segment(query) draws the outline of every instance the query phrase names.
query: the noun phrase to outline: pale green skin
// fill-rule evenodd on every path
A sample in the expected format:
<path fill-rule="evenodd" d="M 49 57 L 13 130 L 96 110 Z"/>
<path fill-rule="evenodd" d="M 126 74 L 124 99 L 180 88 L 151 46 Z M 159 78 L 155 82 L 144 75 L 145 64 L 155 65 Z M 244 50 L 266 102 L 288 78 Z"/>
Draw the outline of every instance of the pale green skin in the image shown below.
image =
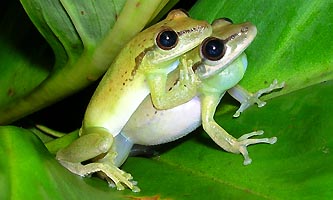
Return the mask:
<path fill-rule="evenodd" d="M 167 110 L 157 110 L 153 105 L 149 97 L 146 98 L 130 119 L 124 128 L 121 134 L 117 136 L 116 141 L 118 148 L 117 163 L 121 164 L 127 157 L 133 144 L 148 145 L 155 145 L 173 141 L 188 134 L 202 124 L 204 129 L 208 134 L 220 147 L 229 152 L 236 153 L 241 153 L 244 157 L 244 164 L 246 165 L 251 163 L 246 147 L 251 144 L 264 143 L 272 144 L 276 142 L 276 138 L 249 139 L 249 137 L 263 134 L 263 131 L 258 131 L 246 134 L 237 139 L 230 135 L 220 126 L 215 122 L 213 118 L 216 108 L 226 91 L 241 103 L 241 107 L 235 112 L 234 117 L 238 117 L 240 113 L 256 102 L 260 108 L 266 103 L 258 99 L 262 94 L 283 87 L 284 83 L 279 84 L 275 81 L 267 88 L 260 90 L 253 94 L 246 91 L 236 84 L 242 79 L 247 67 L 247 61 L 246 56 L 243 52 L 252 41 L 256 34 L 256 28 L 250 23 L 235 25 L 223 20 L 217 20 L 213 25 L 213 36 L 222 39 L 229 38 L 232 34 L 237 36 L 226 44 L 228 49 L 226 55 L 218 61 L 212 61 L 206 60 L 200 52 L 200 46 L 182 57 L 187 57 L 187 62 L 198 63 L 196 73 L 201 82 L 198 85 L 198 95 L 186 103 Z M 171 86 L 177 81 L 178 73 L 172 73 L 168 79 Z M 247 29 L 245 32 L 240 31 Z"/>
<path fill-rule="evenodd" d="M 126 186 L 136 192 L 140 190 L 132 179 L 131 175 L 119 169 L 114 160 L 117 154 L 114 138 L 118 135 L 134 112 L 143 100 L 150 94 L 154 104 L 158 108 L 162 109 L 171 108 L 184 103 L 192 98 L 196 92 L 196 84 L 194 84 L 194 74 L 189 77 L 187 72 L 179 78 L 182 84 L 173 91 L 169 92 L 166 91 L 166 85 L 167 75 L 177 67 L 177 62 L 180 56 L 194 48 L 200 44 L 202 40 L 211 35 L 212 30 L 211 25 L 204 21 L 195 20 L 190 18 L 180 10 L 176 10 L 170 12 L 166 19 L 140 33 L 131 40 L 122 50 L 102 79 L 91 100 L 86 111 L 82 126 L 80 130 L 80 137 L 68 146 L 58 151 L 56 157 L 62 165 L 74 173 L 83 176 L 96 172 L 102 172 L 110 183 L 114 183 L 118 190 L 122 190 Z M 157 34 L 166 28 L 170 28 L 178 34 L 178 42 L 176 46 L 169 50 L 162 50 L 155 43 Z M 84 165 L 80 162 L 93 159 L 91 163 Z M 184 70 L 188 70 L 185 65 Z"/>

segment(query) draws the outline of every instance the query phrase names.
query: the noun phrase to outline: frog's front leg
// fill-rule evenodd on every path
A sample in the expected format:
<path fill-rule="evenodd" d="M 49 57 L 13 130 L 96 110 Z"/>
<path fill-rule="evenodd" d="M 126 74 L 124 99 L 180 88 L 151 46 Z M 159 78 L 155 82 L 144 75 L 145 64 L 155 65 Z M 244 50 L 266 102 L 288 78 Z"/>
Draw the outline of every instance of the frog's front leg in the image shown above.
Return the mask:
<path fill-rule="evenodd" d="M 267 138 L 253 139 L 249 139 L 250 137 L 263 134 L 263 131 L 257 131 L 246 134 L 237 139 L 232 136 L 225 131 L 222 127 L 217 124 L 213 118 L 216 108 L 221 98 L 221 95 L 217 93 L 212 93 L 210 94 L 206 94 L 201 96 L 202 110 L 202 124 L 204 129 L 207 133 L 213 140 L 217 144 L 226 151 L 234 153 L 241 153 L 244 158 L 244 165 L 249 165 L 252 161 L 248 154 L 247 147 L 252 144 L 263 143 L 273 144 L 277 141 L 277 137 Z"/>
<path fill-rule="evenodd" d="M 280 89 L 284 87 L 285 83 L 286 82 L 278 83 L 275 79 L 272 84 L 271 83 L 269 87 L 261 89 L 255 93 L 251 93 L 246 90 L 239 85 L 237 85 L 234 87 L 228 90 L 228 93 L 234 98 L 241 103 L 241 105 L 238 110 L 237 110 L 233 116 L 234 117 L 239 117 L 241 113 L 249 107 L 254 104 L 258 104 L 258 107 L 262 107 L 267 103 L 265 102 L 260 100 L 259 97 L 264 94 L 272 91 L 276 89 Z"/>
<path fill-rule="evenodd" d="M 105 176 L 113 181 L 119 191 L 124 189 L 123 183 L 124 184 L 135 192 L 141 191 L 136 185 L 136 182 L 133 181 L 131 175 L 119 169 L 114 163 L 114 159 L 117 155 L 117 154 L 112 147 L 114 140 L 113 136 L 106 129 L 98 127 L 84 129 L 85 134 L 80 137 L 68 146 L 65 148 L 58 151 L 56 157 L 62 165 L 72 172 L 78 175 L 82 176 L 86 176 L 93 173 L 98 172 L 102 172 Z M 97 159 L 92 162 L 84 165 L 80 163 L 92 159 Z M 98 159 L 98 157 L 103 155 L 106 154 L 102 159 Z"/>
<path fill-rule="evenodd" d="M 168 74 L 162 71 L 157 70 L 152 73 L 149 73 L 147 77 L 148 82 L 151 94 L 152 101 L 155 108 L 162 110 L 163 109 L 169 109 L 177 106 L 187 102 L 193 98 L 197 94 L 197 90 L 200 80 L 195 74 L 192 68 L 193 62 L 190 58 L 184 55 L 180 59 L 180 63 L 178 67 L 179 69 L 179 79 L 174 82 L 173 86 L 168 88 L 167 85 Z"/>

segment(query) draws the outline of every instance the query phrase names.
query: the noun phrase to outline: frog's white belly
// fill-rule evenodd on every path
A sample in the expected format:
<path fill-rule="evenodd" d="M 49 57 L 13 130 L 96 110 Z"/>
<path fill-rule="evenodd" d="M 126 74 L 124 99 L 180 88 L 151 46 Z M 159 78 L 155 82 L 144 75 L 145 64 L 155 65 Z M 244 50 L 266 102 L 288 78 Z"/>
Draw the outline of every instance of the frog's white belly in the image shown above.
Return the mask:
<path fill-rule="evenodd" d="M 135 144 L 148 145 L 155 145 L 169 142 L 177 139 L 186 135 L 194 130 L 201 125 L 201 110 L 200 99 L 197 97 L 195 97 L 190 101 L 182 105 L 166 110 L 156 110 L 153 106 L 149 95 L 142 103 L 136 111 L 132 116 L 122 131 L 121 134 L 127 138 Z"/>

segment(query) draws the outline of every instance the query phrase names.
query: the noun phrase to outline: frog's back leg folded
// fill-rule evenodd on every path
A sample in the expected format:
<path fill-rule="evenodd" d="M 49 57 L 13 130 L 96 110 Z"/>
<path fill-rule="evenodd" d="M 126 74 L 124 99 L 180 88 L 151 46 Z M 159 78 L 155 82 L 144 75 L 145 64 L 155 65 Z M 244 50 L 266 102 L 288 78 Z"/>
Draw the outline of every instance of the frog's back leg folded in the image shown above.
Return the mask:
<path fill-rule="evenodd" d="M 129 174 L 119 169 L 115 163 L 114 160 L 117 155 L 116 151 L 112 151 L 112 148 L 114 140 L 113 136 L 106 129 L 98 127 L 94 127 L 84 131 L 88 133 L 80 137 L 68 146 L 66 148 L 62 149 L 57 152 L 56 157 L 61 164 L 73 173 L 81 176 L 85 176 L 95 172 L 102 172 L 113 181 L 117 188 L 120 190 L 124 189 L 123 183 L 128 187 L 134 191 L 139 191 L 139 188 L 135 186 L 136 182 L 132 181 L 132 176 Z M 100 155 L 103 159 L 99 159 L 95 162 L 83 165 L 82 162 L 98 158 Z M 88 148 L 90 147 L 99 147 L 97 148 Z"/>

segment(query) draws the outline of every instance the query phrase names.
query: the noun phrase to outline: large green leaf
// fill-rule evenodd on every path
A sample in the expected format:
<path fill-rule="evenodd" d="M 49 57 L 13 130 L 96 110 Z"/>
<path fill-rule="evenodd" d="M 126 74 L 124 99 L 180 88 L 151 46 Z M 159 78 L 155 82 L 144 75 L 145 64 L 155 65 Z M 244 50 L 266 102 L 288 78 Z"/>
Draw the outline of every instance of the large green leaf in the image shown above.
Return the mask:
<path fill-rule="evenodd" d="M 180 141 L 166 146 L 167 151 L 155 158 L 129 158 L 122 168 L 131 173 L 138 182 L 142 190 L 139 194 L 126 190 L 121 192 L 108 187 L 105 182 L 96 178 L 81 178 L 69 173 L 50 156 L 38 140 L 26 130 L 12 127 L 4 127 L 0 129 L 1 155 L 0 163 L 1 173 L 0 184 L 3 197 L 8 197 L 16 192 L 16 200 L 25 197 L 45 198 L 46 194 L 53 199 L 68 199 L 103 197 L 126 199 L 132 198 L 193 199 L 332 199 L 333 191 L 329 188 L 333 183 L 333 158 L 330 154 L 333 146 L 333 120 L 331 116 L 333 95 L 333 60 L 332 13 L 333 4 L 329 1 L 278 1 L 274 2 L 258 1 L 223 1 L 201 0 L 191 9 L 191 15 L 197 18 L 211 21 L 216 18 L 226 16 L 237 22 L 250 21 L 258 26 L 258 35 L 247 51 L 249 62 L 248 72 L 240 84 L 252 91 L 263 87 L 276 78 L 280 81 L 286 81 L 286 88 L 266 97 L 271 98 L 265 107 L 261 108 L 252 107 L 246 111 L 237 119 L 231 119 L 235 108 L 225 109 L 227 104 L 234 104 L 224 98 L 218 109 L 215 118 L 229 133 L 237 137 L 247 132 L 260 129 L 265 130 L 265 137 L 278 136 L 278 142 L 273 145 L 256 145 L 248 147 L 253 163 L 248 166 L 242 166 L 242 156 L 223 152 L 201 129 Z M 44 193 L 30 188 L 42 188 Z M 37 170 L 42 178 L 36 175 Z M 40 185 L 40 180 L 46 181 Z M 33 160 L 29 162 L 30 155 Z"/>

